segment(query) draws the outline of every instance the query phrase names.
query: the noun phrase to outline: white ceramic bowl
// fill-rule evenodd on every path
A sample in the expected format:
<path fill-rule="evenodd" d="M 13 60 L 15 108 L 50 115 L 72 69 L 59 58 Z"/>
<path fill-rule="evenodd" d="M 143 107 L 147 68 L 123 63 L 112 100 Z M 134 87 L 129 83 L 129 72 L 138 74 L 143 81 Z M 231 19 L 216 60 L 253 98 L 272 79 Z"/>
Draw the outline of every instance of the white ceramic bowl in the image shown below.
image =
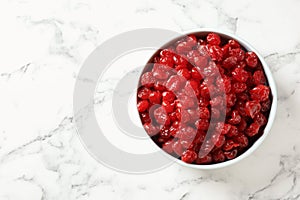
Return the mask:
<path fill-rule="evenodd" d="M 243 153 L 237 157 L 231 160 L 220 163 L 214 164 L 203 165 L 189 164 L 182 161 L 168 154 L 162 150 L 165 154 L 176 162 L 184 166 L 192 168 L 206 170 L 223 168 L 229 166 L 238 162 L 245 158 L 254 152 L 262 143 L 268 135 L 269 133 L 275 118 L 277 107 L 277 91 L 274 79 L 270 70 L 267 64 L 264 59 L 257 50 L 253 47 L 246 41 L 237 36 L 227 32 L 214 29 L 199 29 L 191 31 L 182 34 L 185 35 L 194 34 L 197 36 L 202 36 L 206 35 L 211 32 L 217 33 L 222 37 L 226 39 L 233 39 L 239 42 L 241 46 L 242 46 L 248 51 L 255 52 L 259 59 L 262 65 L 268 81 L 270 89 L 271 89 L 272 101 L 270 112 L 267 124 L 264 130 L 263 135 L 256 140 L 252 146 Z M 170 41 L 165 44 L 162 48 L 167 46 L 181 37 L 171 38 Z M 157 51 L 150 60 L 159 52 Z"/>

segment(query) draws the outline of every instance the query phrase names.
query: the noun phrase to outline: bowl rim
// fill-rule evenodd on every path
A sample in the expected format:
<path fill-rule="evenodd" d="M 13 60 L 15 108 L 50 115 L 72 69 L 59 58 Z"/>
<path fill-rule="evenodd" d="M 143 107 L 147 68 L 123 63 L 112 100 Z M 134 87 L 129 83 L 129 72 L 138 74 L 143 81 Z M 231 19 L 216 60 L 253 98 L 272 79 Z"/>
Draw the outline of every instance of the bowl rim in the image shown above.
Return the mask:
<path fill-rule="evenodd" d="M 253 153 L 263 142 L 269 134 L 275 119 L 277 108 L 277 89 L 275 81 L 270 69 L 268 65 L 261 54 L 250 44 L 245 40 L 238 36 L 232 33 L 218 29 L 212 28 L 199 28 L 197 29 L 192 29 L 184 32 L 171 39 L 165 43 L 158 49 L 153 53 L 151 57 L 147 63 L 148 63 L 159 50 L 164 47 L 176 40 L 186 35 L 193 34 L 217 33 L 222 36 L 231 38 L 239 42 L 246 50 L 255 52 L 261 63 L 269 85 L 271 91 L 272 97 L 272 102 L 268 119 L 268 121 L 262 135 L 254 142 L 252 146 L 243 153 L 234 159 L 230 160 L 220 163 L 204 165 L 199 165 L 186 163 L 170 155 L 157 146 L 165 155 L 177 163 L 183 166 L 196 169 L 207 170 L 218 169 L 230 166 L 239 162 L 247 157 Z"/>

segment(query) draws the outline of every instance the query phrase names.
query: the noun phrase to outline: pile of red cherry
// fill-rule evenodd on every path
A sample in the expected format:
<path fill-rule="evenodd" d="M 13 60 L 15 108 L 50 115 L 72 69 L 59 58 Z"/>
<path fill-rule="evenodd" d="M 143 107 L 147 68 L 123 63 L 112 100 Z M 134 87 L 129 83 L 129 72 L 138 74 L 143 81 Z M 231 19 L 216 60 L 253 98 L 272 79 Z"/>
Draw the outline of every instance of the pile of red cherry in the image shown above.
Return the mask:
<path fill-rule="evenodd" d="M 189 35 L 179 39 L 157 53 L 148 64 L 140 78 L 140 86 L 137 93 L 137 106 L 144 128 L 153 141 L 165 151 L 187 163 L 202 164 L 211 164 L 218 163 L 233 159 L 247 150 L 263 133 L 268 117 L 272 100 L 269 87 L 260 61 L 254 52 L 248 52 L 235 40 L 221 38 L 217 33 L 210 33 L 203 37 L 198 37 L 194 35 Z"/>

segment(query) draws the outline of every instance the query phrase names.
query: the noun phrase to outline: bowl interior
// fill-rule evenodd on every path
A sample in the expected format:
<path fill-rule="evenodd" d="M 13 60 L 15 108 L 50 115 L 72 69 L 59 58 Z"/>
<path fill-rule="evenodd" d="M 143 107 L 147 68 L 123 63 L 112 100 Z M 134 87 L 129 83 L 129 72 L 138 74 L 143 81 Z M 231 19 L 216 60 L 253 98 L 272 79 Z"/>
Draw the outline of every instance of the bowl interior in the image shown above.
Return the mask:
<path fill-rule="evenodd" d="M 233 39 L 239 42 L 240 44 L 245 50 L 255 52 L 259 59 L 261 63 L 265 73 L 269 86 L 271 90 L 271 94 L 272 102 L 267 124 L 266 125 L 262 135 L 252 144 L 253 145 L 240 155 L 233 159 L 220 163 L 204 165 L 189 164 L 182 161 L 172 156 L 160 149 L 166 156 L 178 163 L 184 166 L 199 169 L 216 169 L 225 167 L 236 163 L 245 158 L 255 151 L 261 144 L 265 139 L 269 133 L 275 118 L 277 107 L 277 91 L 274 79 L 270 70 L 267 64 L 259 52 L 247 42 L 239 37 L 227 32 L 211 29 L 203 29 L 199 30 L 193 31 L 185 33 L 181 36 L 172 39 L 156 51 L 148 61 L 147 63 L 152 63 L 154 58 L 159 54 L 160 50 L 165 48 L 187 35 L 193 34 L 199 37 L 204 37 L 210 32 L 216 33 L 225 39 Z M 141 74 L 149 70 L 149 64 L 143 70 Z"/>

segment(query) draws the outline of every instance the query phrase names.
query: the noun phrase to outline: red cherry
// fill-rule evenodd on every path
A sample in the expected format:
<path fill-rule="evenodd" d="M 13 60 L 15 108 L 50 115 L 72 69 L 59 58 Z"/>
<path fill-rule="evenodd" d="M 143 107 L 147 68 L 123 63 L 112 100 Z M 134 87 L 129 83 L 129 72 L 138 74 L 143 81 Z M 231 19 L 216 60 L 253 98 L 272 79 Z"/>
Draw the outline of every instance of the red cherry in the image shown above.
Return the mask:
<path fill-rule="evenodd" d="M 150 93 L 148 98 L 149 98 L 150 103 L 155 104 L 160 104 L 161 102 L 161 98 L 162 96 L 160 92 L 158 91 L 154 91 Z"/>
<path fill-rule="evenodd" d="M 237 135 L 238 135 L 238 128 L 236 127 L 237 126 L 231 125 L 230 129 L 226 135 L 228 137 L 233 137 Z"/>
<path fill-rule="evenodd" d="M 245 110 L 246 114 L 252 118 L 254 118 L 256 114 L 260 112 L 261 108 L 261 104 L 260 106 L 259 102 L 255 101 L 250 101 L 246 102 L 245 106 Z"/>
<path fill-rule="evenodd" d="M 213 33 L 209 33 L 207 36 L 207 42 L 212 45 L 220 45 L 221 41 L 220 36 L 217 34 Z"/>
<path fill-rule="evenodd" d="M 196 136 L 197 133 L 195 129 L 189 126 L 182 126 L 180 132 L 181 132 L 180 134 L 182 139 L 187 140 L 193 140 Z"/>
<path fill-rule="evenodd" d="M 151 90 L 145 87 L 141 87 L 138 91 L 138 96 L 137 94 L 138 98 L 145 100 L 147 100 L 149 96 L 149 95 L 151 92 Z"/>
<path fill-rule="evenodd" d="M 266 83 L 266 79 L 264 74 L 262 70 L 258 70 L 256 71 L 255 71 L 253 75 L 254 81 L 255 84 L 258 85 L 264 84 Z"/>
<path fill-rule="evenodd" d="M 218 163 L 219 162 L 223 162 L 225 160 L 225 156 L 222 150 L 219 150 L 215 151 L 212 155 L 214 161 Z"/>
<path fill-rule="evenodd" d="M 174 64 L 174 61 L 172 57 L 170 56 L 166 57 L 163 57 L 159 59 L 159 63 L 162 64 L 164 65 L 162 66 L 167 66 L 171 68 L 173 68 Z"/>
<path fill-rule="evenodd" d="M 229 55 L 235 57 L 236 57 L 238 62 L 243 61 L 245 57 L 245 53 L 242 49 L 238 48 L 234 48 L 234 49 L 229 50 Z"/>
<path fill-rule="evenodd" d="M 232 91 L 235 93 L 239 93 L 243 92 L 247 89 L 247 85 L 244 83 L 240 82 L 236 82 L 234 83 L 233 83 L 232 87 Z"/>
<path fill-rule="evenodd" d="M 234 93 L 230 93 L 226 95 L 226 103 L 227 107 L 230 107 L 234 106 L 237 99 L 236 95 Z"/>
<path fill-rule="evenodd" d="M 157 123 L 161 124 L 162 125 L 167 125 L 169 122 L 169 118 L 165 109 L 161 106 L 154 110 L 154 117 Z"/>
<path fill-rule="evenodd" d="M 221 47 L 214 45 L 213 45 L 209 47 L 209 54 L 212 60 L 215 61 L 221 61 L 223 57 L 223 52 L 221 48 Z"/>
<path fill-rule="evenodd" d="M 174 141 L 170 140 L 166 142 L 162 145 L 162 149 L 166 152 L 170 154 L 174 153 L 173 152 L 173 147 L 172 149 L 173 142 Z"/>
<path fill-rule="evenodd" d="M 216 125 L 216 132 L 218 133 L 222 133 L 220 134 L 226 135 L 229 131 L 231 129 L 231 125 L 230 124 L 226 124 L 222 122 L 218 122 Z"/>
<path fill-rule="evenodd" d="M 197 43 L 197 39 L 195 35 L 188 35 L 186 38 L 187 45 L 191 46 L 195 46 Z"/>
<path fill-rule="evenodd" d="M 241 68 L 235 68 L 232 72 L 232 77 L 236 80 L 240 82 L 246 82 L 249 77 L 249 76 L 248 72 Z"/>
<path fill-rule="evenodd" d="M 181 158 L 181 160 L 187 163 L 192 163 L 197 159 L 197 155 L 194 151 L 190 150 L 187 150 L 183 152 Z"/>
<path fill-rule="evenodd" d="M 182 78 L 179 77 L 181 76 L 175 75 L 174 75 L 170 77 L 166 84 L 167 89 L 173 92 L 180 90 L 182 88 L 183 82 Z"/>
<path fill-rule="evenodd" d="M 254 123 L 255 122 L 261 126 L 265 125 L 267 122 L 267 118 L 261 113 L 257 113 L 254 119 Z"/>
<path fill-rule="evenodd" d="M 229 123 L 234 124 L 239 124 L 241 121 L 241 117 L 238 111 L 236 110 L 234 110 L 233 112 L 232 110 L 231 117 L 228 121 Z"/>
<path fill-rule="evenodd" d="M 148 112 L 142 112 L 144 113 L 140 113 L 140 117 L 142 121 L 143 125 L 145 123 L 150 123 L 151 121 L 151 120 L 150 116 Z"/>
<path fill-rule="evenodd" d="M 244 131 L 246 129 L 247 125 L 247 123 L 245 119 L 243 118 L 242 117 L 241 121 L 238 126 L 238 131 Z"/>
<path fill-rule="evenodd" d="M 203 68 L 207 66 L 208 62 L 208 58 L 204 56 L 202 56 L 198 55 L 200 56 L 195 56 L 193 57 L 193 61 L 196 67 L 201 67 Z"/>
<path fill-rule="evenodd" d="M 223 62 L 222 64 L 224 68 L 229 69 L 236 66 L 237 65 L 237 61 L 238 61 L 236 57 L 235 56 L 231 56 L 227 58 L 223 61 Z"/>
<path fill-rule="evenodd" d="M 163 102 L 167 102 L 171 103 L 174 102 L 175 98 L 175 94 L 173 92 L 169 91 L 164 91 L 162 94 L 162 98 Z"/>
<path fill-rule="evenodd" d="M 263 85 L 259 85 L 257 86 L 251 90 L 250 91 L 251 98 L 254 100 L 261 101 L 259 102 L 263 101 L 266 101 L 269 97 L 270 90 L 268 86 Z"/>
<path fill-rule="evenodd" d="M 166 89 L 167 88 L 163 85 L 165 85 L 165 81 L 159 80 L 161 81 L 156 81 L 154 84 L 154 89 L 158 91 L 165 91 Z"/>
<path fill-rule="evenodd" d="M 141 85 L 147 87 L 148 87 L 148 88 L 153 86 L 155 82 L 155 78 L 153 76 L 152 72 L 148 72 L 144 73 L 141 77 Z"/>
<path fill-rule="evenodd" d="M 176 48 L 177 53 L 180 54 L 184 54 L 191 50 L 193 48 L 188 44 L 186 43 L 188 42 L 182 42 L 178 44 Z"/>
<path fill-rule="evenodd" d="M 190 71 L 186 68 L 182 68 L 184 69 L 180 69 L 177 73 L 180 77 L 181 76 L 187 80 L 189 80 L 191 77 Z"/>
<path fill-rule="evenodd" d="M 239 146 L 239 144 L 234 142 L 234 141 L 230 139 L 226 141 L 222 148 L 224 151 L 229 151 L 233 149 L 234 148 Z"/>
<path fill-rule="evenodd" d="M 258 134 L 260 126 L 257 122 L 252 123 L 246 130 L 246 134 L 250 137 L 252 137 L 257 134 Z"/>
<path fill-rule="evenodd" d="M 202 119 L 209 119 L 210 117 L 210 112 L 208 108 L 206 107 L 199 107 L 199 113 L 200 113 L 199 117 Z"/>
<path fill-rule="evenodd" d="M 261 110 L 262 112 L 266 112 L 270 110 L 271 106 L 271 102 L 270 99 L 266 99 L 268 100 L 261 102 L 261 106 L 262 106 Z"/>
<path fill-rule="evenodd" d="M 198 164 L 208 164 L 212 162 L 212 158 L 211 154 L 207 154 L 207 155 L 201 158 L 198 157 L 195 162 Z"/>
<path fill-rule="evenodd" d="M 173 57 L 174 62 L 176 65 L 180 65 L 184 68 L 187 67 L 188 61 L 184 58 L 182 56 L 175 54 Z"/>
<path fill-rule="evenodd" d="M 221 115 L 220 111 L 218 110 L 220 109 L 215 108 L 211 108 L 211 113 L 212 117 L 216 118 L 214 119 L 219 119 Z"/>
<path fill-rule="evenodd" d="M 216 135 L 219 137 L 214 141 L 213 141 L 215 145 L 216 148 L 218 148 L 222 147 L 226 140 L 225 136 L 223 135 Z"/>
<path fill-rule="evenodd" d="M 139 112 L 143 112 L 147 110 L 149 107 L 149 102 L 146 100 L 142 100 L 137 103 L 137 107 Z"/>
<path fill-rule="evenodd" d="M 159 129 L 152 124 L 150 123 L 146 123 L 142 126 L 144 126 L 144 128 L 148 134 L 150 136 L 154 136 L 158 134 L 159 133 Z"/>
<path fill-rule="evenodd" d="M 173 57 L 174 53 L 171 49 L 162 49 L 164 50 L 160 51 L 160 56 L 163 57 Z"/>
<path fill-rule="evenodd" d="M 175 153 L 176 154 L 179 156 L 181 156 L 183 152 L 184 151 L 182 146 L 179 140 L 175 141 L 177 142 L 174 142 L 172 146 L 173 150 Z"/>
<path fill-rule="evenodd" d="M 231 90 L 231 81 L 229 77 L 225 76 L 222 77 L 218 77 L 216 82 L 216 86 L 220 88 L 224 88 L 224 89 L 227 95 Z"/>
<path fill-rule="evenodd" d="M 233 150 L 228 152 L 224 152 L 225 157 L 229 160 L 234 159 L 236 157 L 238 152 L 237 149 L 235 149 Z"/>
<path fill-rule="evenodd" d="M 197 69 L 198 68 L 193 67 L 191 70 L 191 75 L 193 79 L 199 80 L 199 81 L 203 79 L 201 75 Z"/>
<path fill-rule="evenodd" d="M 209 121 L 206 119 L 200 119 L 195 122 L 195 126 L 200 130 L 207 130 L 209 126 Z"/>
<path fill-rule="evenodd" d="M 175 103 L 171 103 L 163 101 L 162 104 L 163 107 L 167 113 L 172 113 L 174 111 Z"/>
<path fill-rule="evenodd" d="M 256 67 L 258 63 L 258 59 L 256 54 L 253 52 L 248 52 L 245 54 L 246 58 L 245 59 L 248 66 L 254 68 Z"/>
<path fill-rule="evenodd" d="M 232 39 L 228 41 L 229 46 L 233 48 L 240 48 L 240 44 L 235 40 Z"/>
<path fill-rule="evenodd" d="M 240 133 L 238 135 L 233 138 L 234 142 L 238 143 L 240 147 L 244 148 L 248 146 L 249 143 L 248 139 L 244 134 Z"/>

